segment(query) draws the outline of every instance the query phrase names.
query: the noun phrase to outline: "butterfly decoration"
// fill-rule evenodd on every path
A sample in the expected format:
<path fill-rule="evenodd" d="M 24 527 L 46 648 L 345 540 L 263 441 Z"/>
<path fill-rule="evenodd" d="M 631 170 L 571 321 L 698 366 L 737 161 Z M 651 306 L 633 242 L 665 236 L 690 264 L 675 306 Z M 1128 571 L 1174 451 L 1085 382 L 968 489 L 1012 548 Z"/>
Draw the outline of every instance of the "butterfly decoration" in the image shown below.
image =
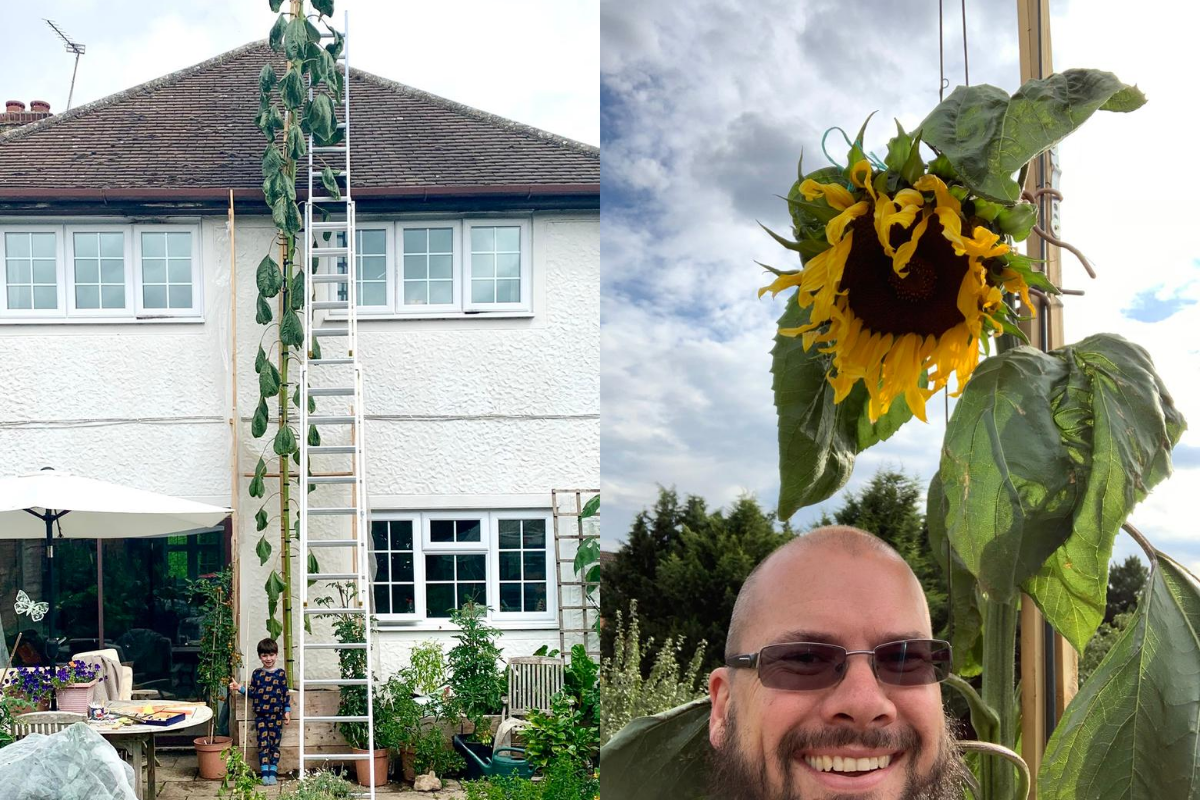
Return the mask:
<path fill-rule="evenodd" d="M 50 608 L 47 602 L 33 602 L 26 592 L 22 590 L 18 590 L 16 602 L 14 606 L 15 612 L 19 615 L 27 614 L 35 622 L 40 622 L 45 616 Z"/>

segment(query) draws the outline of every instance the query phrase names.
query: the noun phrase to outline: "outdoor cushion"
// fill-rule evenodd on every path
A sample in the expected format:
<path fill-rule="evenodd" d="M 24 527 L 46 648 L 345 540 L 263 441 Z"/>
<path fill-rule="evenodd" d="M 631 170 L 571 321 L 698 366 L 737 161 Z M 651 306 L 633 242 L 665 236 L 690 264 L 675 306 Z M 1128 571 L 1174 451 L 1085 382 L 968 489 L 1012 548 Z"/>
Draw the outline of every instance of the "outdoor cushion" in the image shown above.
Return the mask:
<path fill-rule="evenodd" d="M 96 686 L 95 698 L 100 701 L 113 700 L 132 700 L 133 671 L 131 667 L 122 666 L 116 649 L 109 648 L 78 653 L 72 656 L 72 659 L 79 660 L 99 667 L 105 679 Z"/>

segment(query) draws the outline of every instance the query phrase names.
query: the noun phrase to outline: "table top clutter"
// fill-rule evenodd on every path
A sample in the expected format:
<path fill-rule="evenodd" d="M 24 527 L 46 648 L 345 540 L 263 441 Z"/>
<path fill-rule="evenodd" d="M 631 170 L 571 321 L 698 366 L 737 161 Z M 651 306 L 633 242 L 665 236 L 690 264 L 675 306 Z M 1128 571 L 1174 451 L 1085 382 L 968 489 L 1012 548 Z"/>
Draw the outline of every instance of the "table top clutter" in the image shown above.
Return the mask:
<path fill-rule="evenodd" d="M 212 710 L 205 703 L 173 701 L 111 701 L 105 707 L 107 714 L 104 719 L 88 721 L 89 725 L 102 735 L 109 736 L 140 734 L 154 734 L 176 731 L 207 722 L 212 718 Z M 170 714 L 184 714 L 184 719 L 165 725 L 140 723 L 126 715 L 140 715 L 160 714 L 164 712 Z"/>

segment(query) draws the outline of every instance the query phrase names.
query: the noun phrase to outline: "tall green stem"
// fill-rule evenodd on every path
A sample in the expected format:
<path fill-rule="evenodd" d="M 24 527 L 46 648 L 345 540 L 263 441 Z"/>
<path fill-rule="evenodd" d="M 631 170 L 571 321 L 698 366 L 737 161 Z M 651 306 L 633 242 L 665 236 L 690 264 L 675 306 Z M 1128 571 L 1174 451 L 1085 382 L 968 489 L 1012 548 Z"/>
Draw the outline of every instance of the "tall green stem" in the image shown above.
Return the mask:
<path fill-rule="evenodd" d="M 998 714 L 1000 723 L 996 743 L 1015 750 L 1016 727 L 1015 710 L 1015 649 L 1018 612 L 1016 605 L 984 599 L 984 607 L 982 695 L 984 703 Z M 1015 778 L 1009 765 L 987 757 L 981 763 L 981 785 L 986 800 L 1011 800 L 1014 796 Z"/>
<path fill-rule="evenodd" d="M 286 673 L 290 684 L 294 684 L 292 633 L 291 529 L 290 508 L 290 455 L 280 455 L 280 509 L 282 577 L 285 587 L 282 598 L 283 616 L 282 622 Z M 281 321 L 289 309 L 295 237 L 288 235 L 284 244 L 285 254 L 283 267 L 284 273 L 284 283 L 280 296 L 280 305 L 278 317 Z M 280 428 L 288 426 L 289 399 L 288 386 L 289 348 L 280 337 Z M 289 159 L 289 179 L 294 181 L 295 163 Z"/>

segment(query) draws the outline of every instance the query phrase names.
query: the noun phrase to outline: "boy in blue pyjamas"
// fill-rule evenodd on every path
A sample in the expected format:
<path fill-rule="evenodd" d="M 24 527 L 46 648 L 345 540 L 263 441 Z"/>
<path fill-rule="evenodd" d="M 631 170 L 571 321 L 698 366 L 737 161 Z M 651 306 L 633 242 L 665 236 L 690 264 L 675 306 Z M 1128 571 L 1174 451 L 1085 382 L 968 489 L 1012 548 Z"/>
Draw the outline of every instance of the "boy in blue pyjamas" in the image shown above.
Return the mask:
<path fill-rule="evenodd" d="M 247 687 L 242 686 L 235 680 L 231 680 L 229 689 L 248 695 L 255 712 L 262 780 L 263 785 L 277 784 L 277 766 L 283 725 L 290 723 L 290 699 L 286 671 L 276 663 L 278 658 L 278 645 L 272 638 L 266 638 L 258 643 L 257 651 L 263 667 L 254 670 Z"/>

